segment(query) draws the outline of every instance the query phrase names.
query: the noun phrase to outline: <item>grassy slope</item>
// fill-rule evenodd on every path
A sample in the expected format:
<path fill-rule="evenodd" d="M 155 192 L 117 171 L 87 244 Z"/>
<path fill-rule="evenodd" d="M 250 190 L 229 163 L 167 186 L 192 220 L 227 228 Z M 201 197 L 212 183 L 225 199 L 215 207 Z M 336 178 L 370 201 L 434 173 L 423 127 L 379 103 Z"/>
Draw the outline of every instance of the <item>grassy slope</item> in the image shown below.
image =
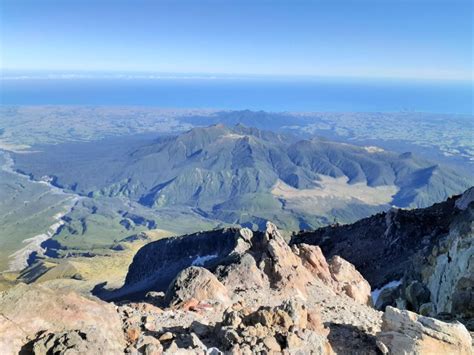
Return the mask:
<path fill-rule="evenodd" d="M 9 256 L 24 246 L 24 240 L 46 232 L 55 221 L 53 216 L 63 211 L 65 204 L 66 196 L 50 192 L 47 186 L 33 183 L 14 174 L 0 170 L 0 272 L 8 268 Z"/>
<path fill-rule="evenodd" d="M 130 242 L 121 242 L 123 250 L 115 251 L 109 250 L 107 254 L 96 256 L 92 258 L 86 257 L 71 257 L 63 259 L 47 259 L 39 260 L 36 264 L 29 268 L 24 270 L 20 275 L 18 281 L 28 282 L 43 283 L 55 288 L 70 288 L 81 292 L 88 293 L 98 284 L 107 282 L 107 287 L 113 288 L 117 288 L 121 286 L 124 280 L 130 264 L 136 252 L 144 245 L 149 242 L 163 238 L 172 236 L 174 233 L 165 230 L 157 229 L 145 232 L 148 239 L 144 240 L 140 239 Z"/>

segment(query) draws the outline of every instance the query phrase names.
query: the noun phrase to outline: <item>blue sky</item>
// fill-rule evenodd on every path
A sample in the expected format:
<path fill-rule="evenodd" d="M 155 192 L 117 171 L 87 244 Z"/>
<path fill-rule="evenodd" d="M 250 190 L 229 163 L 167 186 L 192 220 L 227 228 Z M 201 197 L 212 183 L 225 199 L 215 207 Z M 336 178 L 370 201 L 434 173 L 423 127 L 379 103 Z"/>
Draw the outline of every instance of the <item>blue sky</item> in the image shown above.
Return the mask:
<path fill-rule="evenodd" d="M 470 0 L 391 0 L 263 1 L 197 0 L 193 1 L 95 0 L 1 0 L 1 68 L 18 70 L 99 71 L 149 71 L 165 73 L 199 73 L 324 76 L 386 77 L 434 79 L 472 79 L 473 53 L 472 5 Z"/>

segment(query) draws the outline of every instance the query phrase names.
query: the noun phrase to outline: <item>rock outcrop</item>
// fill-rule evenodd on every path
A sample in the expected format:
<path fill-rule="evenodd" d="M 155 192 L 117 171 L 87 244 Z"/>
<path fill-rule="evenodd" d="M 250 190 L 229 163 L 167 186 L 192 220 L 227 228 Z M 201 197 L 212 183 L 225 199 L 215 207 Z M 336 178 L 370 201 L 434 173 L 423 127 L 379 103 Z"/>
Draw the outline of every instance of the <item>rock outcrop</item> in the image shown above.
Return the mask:
<path fill-rule="evenodd" d="M 250 354 L 257 352 L 276 353 L 310 353 L 331 354 L 334 348 L 347 350 L 345 343 L 373 354 L 376 350 L 374 334 L 379 326 L 380 314 L 367 306 L 370 300 L 370 287 L 353 266 L 341 258 L 334 258 L 329 264 L 318 247 L 306 245 L 290 247 L 273 223 L 268 223 L 265 232 L 252 232 L 247 229 L 233 230 L 235 249 L 219 254 L 219 265 L 205 264 L 201 267 L 192 266 L 182 269 L 171 283 L 163 299 L 159 297 L 149 298 L 163 309 L 158 312 L 148 307 L 128 304 L 120 310 L 132 335 L 128 337 L 130 349 L 138 349 L 142 333 L 135 334 L 135 329 L 145 329 L 159 339 L 165 353 L 210 351 L 214 348 L 235 353 Z M 347 322 L 369 333 L 362 338 L 354 338 L 352 343 L 347 342 L 346 327 L 333 325 L 333 332 L 324 324 L 329 318 L 336 324 Z M 143 253 L 150 253 L 146 258 L 151 259 L 154 248 L 143 247 Z M 173 240 L 164 244 L 168 248 L 173 248 Z M 206 253 L 215 255 L 218 251 L 207 249 Z M 154 294 L 160 289 L 149 289 Z M 340 321 L 334 314 L 342 315 Z M 168 312 L 174 312 L 171 319 Z"/>
<path fill-rule="evenodd" d="M 114 305 L 106 303 L 97 299 L 91 299 L 81 296 L 74 292 L 54 291 L 45 287 L 34 285 L 20 284 L 0 294 L 0 349 L 2 354 L 18 354 L 20 350 L 29 351 L 33 349 L 39 349 L 48 350 L 37 352 L 40 354 L 60 352 L 68 346 L 79 351 L 88 350 L 99 353 L 119 353 L 123 351 L 125 344 L 121 322 Z"/>
<path fill-rule="evenodd" d="M 262 352 L 279 353 L 284 351 L 288 353 L 309 353 L 314 352 L 321 355 L 334 353 L 327 337 L 329 330 L 325 328 L 321 320 L 321 316 L 314 310 L 309 312 L 301 301 L 294 299 L 284 300 L 281 305 L 273 307 L 264 306 L 250 313 L 246 310 L 241 308 L 226 310 L 223 320 L 217 327 L 217 335 L 221 338 L 224 350 L 231 350 L 244 353 L 258 353 Z"/>
<path fill-rule="evenodd" d="M 371 298 L 371 289 L 370 285 L 355 268 L 353 265 L 336 255 L 329 261 L 329 267 L 332 277 L 335 282 L 334 287 L 336 290 L 344 293 L 351 298 L 363 304 L 369 305 L 372 303 Z"/>
<path fill-rule="evenodd" d="M 380 289 L 400 279 L 400 286 L 382 290 L 376 306 L 383 310 L 388 304 L 428 315 L 461 320 L 474 331 L 474 202 L 474 186 L 462 194 L 427 208 L 412 210 L 400 210 L 396 209 L 364 219 L 351 225 L 331 226 L 311 232 L 302 232 L 293 236 L 290 244 L 297 246 L 308 244 L 320 246 L 325 255 L 330 257 L 339 255 L 353 264 L 368 281 L 374 289 Z"/>
<path fill-rule="evenodd" d="M 458 199 L 456 206 L 462 210 L 461 214 L 454 219 L 450 226 L 450 231 L 446 238 L 432 249 L 427 261 L 421 268 L 420 279 L 430 292 L 430 301 L 433 305 L 435 314 L 442 313 L 447 313 L 463 319 L 474 319 L 474 207 L 472 202 L 474 198 L 473 188 Z M 471 328 L 474 329 L 474 323 Z"/>
<path fill-rule="evenodd" d="M 318 279 L 338 294 L 344 294 L 364 304 L 370 304 L 370 285 L 351 264 L 339 257 L 334 257 L 328 264 L 319 247 L 307 245 L 289 246 L 273 223 L 268 222 L 265 232 L 253 232 L 248 229 L 228 229 L 204 233 L 150 243 L 140 250 L 131 265 L 122 292 L 135 292 L 139 287 L 142 292 L 166 290 L 163 286 L 165 281 L 170 282 L 169 277 L 172 273 L 176 275 L 194 262 L 188 260 L 200 260 L 199 264 L 215 273 L 220 282 L 232 292 L 238 289 L 257 289 L 272 288 L 288 294 L 298 293 L 302 298 L 306 297 L 308 286 Z M 187 282 L 191 278 L 198 282 L 199 277 L 209 278 L 213 274 L 201 271 L 199 276 L 195 266 L 176 279 L 178 283 Z M 144 270 L 146 261 L 152 265 L 146 272 L 140 273 L 136 270 Z M 195 239 L 206 245 L 189 250 L 197 245 Z M 210 237 L 223 240 L 218 243 L 213 243 Z M 167 256 L 160 248 L 171 252 L 171 256 Z M 182 259 L 186 261 L 175 262 Z M 217 283 L 211 282 L 216 287 Z"/>
<path fill-rule="evenodd" d="M 201 267 L 189 267 L 180 272 L 170 285 L 165 296 L 165 302 L 170 306 L 174 306 L 188 302 L 194 299 L 199 302 L 209 302 L 216 301 L 223 304 L 228 304 L 230 300 L 228 291 L 224 285 L 217 279 L 215 275 L 210 272 L 206 269 Z"/>
<path fill-rule="evenodd" d="M 247 229 L 230 228 L 219 230 L 204 232 L 178 237 L 162 239 L 148 244 L 138 251 L 129 269 L 124 287 L 110 296 L 112 298 L 137 293 L 145 294 L 149 289 L 165 291 L 172 280 L 184 269 L 191 266 L 200 266 L 211 268 L 225 262 L 235 254 L 240 254 L 250 247 L 249 239 L 252 235 L 251 231 Z"/>
<path fill-rule="evenodd" d="M 447 323 L 431 318 L 421 316 L 406 310 L 402 311 L 389 306 L 387 307 L 383 317 L 382 331 L 377 336 L 377 343 L 383 354 L 449 354 L 470 355 L 474 353 L 471 345 L 472 340 L 470 335 L 466 328 L 460 323 Z"/>
<path fill-rule="evenodd" d="M 371 307 L 370 286 L 352 264 L 337 256 L 327 261 L 319 247 L 302 244 L 289 246 L 273 223 L 268 223 L 265 231 L 252 233 L 249 229 L 235 229 L 227 235 L 228 241 L 197 247 L 192 259 L 202 266 L 189 265 L 180 269 L 178 261 L 180 252 L 186 255 L 192 251 L 174 249 L 173 238 L 159 244 L 167 250 L 175 250 L 170 259 L 175 277 L 168 283 L 166 293 L 162 292 L 162 283 L 172 274 L 158 275 L 167 263 L 162 259 L 151 266 L 158 267 L 143 274 L 144 279 L 137 273 L 144 265 L 132 266 L 134 285 L 143 281 L 160 280 L 145 287 L 142 291 L 150 291 L 144 297 L 134 295 L 134 301 L 119 300 L 118 306 L 66 291 L 51 290 L 44 286 L 22 284 L 0 294 L 0 348 L 2 355 L 15 354 L 19 352 L 41 354 L 95 353 L 114 354 L 255 354 L 310 354 L 359 353 L 376 355 L 380 351 L 394 353 L 421 353 L 436 349 L 448 352 L 458 348 L 464 354 L 470 354 L 471 337 L 462 324 L 450 324 L 388 307 L 382 322 L 382 314 Z M 163 252 L 156 252 L 156 244 L 150 248 L 144 247 L 141 254 L 146 260 L 167 257 Z M 415 283 L 409 289 L 412 296 L 420 300 L 424 289 Z M 195 242 L 177 238 L 177 247 Z M 201 233 L 198 241 L 207 241 Z M 213 255 L 213 262 L 205 255 Z"/>
<path fill-rule="evenodd" d="M 263 236 L 263 240 L 256 252 L 256 256 L 259 261 L 259 268 L 267 275 L 271 288 L 282 289 L 292 292 L 298 292 L 302 295 L 306 294 L 306 287 L 313 281 L 315 277 L 308 269 L 304 267 L 301 259 L 293 252 L 288 244 L 282 237 L 274 224 L 268 222 L 266 230 Z"/>

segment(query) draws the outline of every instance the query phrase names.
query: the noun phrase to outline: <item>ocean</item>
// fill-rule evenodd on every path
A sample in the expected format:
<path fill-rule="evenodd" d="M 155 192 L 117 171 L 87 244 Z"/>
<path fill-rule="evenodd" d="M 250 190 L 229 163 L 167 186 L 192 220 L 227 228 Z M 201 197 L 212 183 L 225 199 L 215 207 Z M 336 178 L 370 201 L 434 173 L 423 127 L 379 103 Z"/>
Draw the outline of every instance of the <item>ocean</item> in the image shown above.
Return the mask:
<path fill-rule="evenodd" d="M 461 114 L 473 114 L 473 87 L 471 82 L 412 81 L 392 80 L 323 79 L 253 78 L 168 78 L 138 79 L 108 78 L 26 79 L 6 79 L 0 81 L 0 103 L 7 105 L 109 105 L 132 106 L 140 105 L 167 108 L 243 109 L 273 111 L 328 111 L 351 112 L 391 112 L 410 111 Z"/>

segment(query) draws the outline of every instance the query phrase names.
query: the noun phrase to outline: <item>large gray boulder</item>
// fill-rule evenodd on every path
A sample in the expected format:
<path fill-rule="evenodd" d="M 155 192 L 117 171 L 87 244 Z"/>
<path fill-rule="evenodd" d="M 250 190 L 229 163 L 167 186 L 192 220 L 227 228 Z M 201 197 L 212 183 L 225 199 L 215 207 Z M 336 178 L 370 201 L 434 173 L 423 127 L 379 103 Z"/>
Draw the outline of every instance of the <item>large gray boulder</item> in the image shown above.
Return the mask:
<path fill-rule="evenodd" d="M 229 293 L 225 286 L 218 280 L 216 276 L 206 269 L 201 267 L 189 267 L 180 272 L 170 285 L 165 296 L 165 302 L 171 306 L 182 304 L 191 300 L 195 300 L 198 302 L 218 302 L 222 304 L 228 304 L 230 301 Z"/>
<path fill-rule="evenodd" d="M 469 355 L 473 354 L 472 344 L 472 340 L 470 335 L 466 328 L 459 322 L 451 323 L 446 323 L 432 318 L 421 316 L 415 313 L 405 310 L 401 310 L 388 306 L 383 316 L 383 322 L 381 332 L 377 334 L 377 343 L 381 351 L 385 354 L 450 354 Z"/>

